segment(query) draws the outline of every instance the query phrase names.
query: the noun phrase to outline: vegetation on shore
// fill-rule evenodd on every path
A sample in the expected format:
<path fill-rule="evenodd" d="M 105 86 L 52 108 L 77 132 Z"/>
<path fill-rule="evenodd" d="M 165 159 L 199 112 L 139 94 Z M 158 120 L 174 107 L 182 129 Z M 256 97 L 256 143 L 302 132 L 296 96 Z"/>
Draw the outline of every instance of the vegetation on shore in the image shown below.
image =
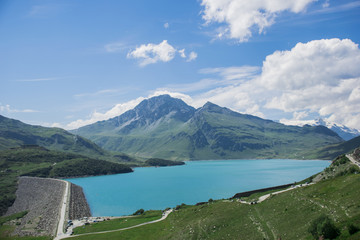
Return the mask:
<path fill-rule="evenodd" d="M 146 166 L 147 165 L 152 166 L 158 166 L 162 167 L 165 166 L 169 166 L 184 165 L 185 163 L 181 161 L 176 161 L 166 160 L 158 158 L 151 158 L 145 161 Z"/>

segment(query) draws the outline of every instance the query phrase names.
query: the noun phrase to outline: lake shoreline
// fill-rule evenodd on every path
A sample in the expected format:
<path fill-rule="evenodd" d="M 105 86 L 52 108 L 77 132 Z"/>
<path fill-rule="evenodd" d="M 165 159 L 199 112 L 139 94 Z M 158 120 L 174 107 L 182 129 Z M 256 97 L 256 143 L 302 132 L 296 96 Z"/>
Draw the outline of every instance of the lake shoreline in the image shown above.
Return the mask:
<path fill-rule="evenodd" d="M 175 168 L 153 167 L 139 167 L 134 170 L 133 174 L 121 174 L 81 178 L 64 179 L 83 187 L 88 202 L 93 216 L 122 216 L 131 214 L 141 208 L 146 210 L 153 209 L 163 209 L 183 203 L 191 205 L 211 199 L 226 199 L 231 198 L 234 194 L 257 190 L 301 181 L 322 170 L 329 165 L 330 161 L 322 160 L 301 161 L 286 159 L 268 159 L 264 160 L 254 159 L 240 160 L 214 160 L 188 161 L 181 168 L 175 165 Z M 192 188 L 200 181 L 202 185 L 199 190 Z M 253 169 L 246 169 L 248 165 L 254 165 Z M 228 178 L 235 174 L 238 179 L 234 179 Z M 211 173 L 205 173 L 202 171 L 208 171 L 210 167 Z M 316 170 L 311 170 L 315 166 Z M 247 175 L 251 173 L 257 175 Z M 237 170 L 232 169 L 234 166 Z M 106 190 L 109 188 L 113 190 Z"/>

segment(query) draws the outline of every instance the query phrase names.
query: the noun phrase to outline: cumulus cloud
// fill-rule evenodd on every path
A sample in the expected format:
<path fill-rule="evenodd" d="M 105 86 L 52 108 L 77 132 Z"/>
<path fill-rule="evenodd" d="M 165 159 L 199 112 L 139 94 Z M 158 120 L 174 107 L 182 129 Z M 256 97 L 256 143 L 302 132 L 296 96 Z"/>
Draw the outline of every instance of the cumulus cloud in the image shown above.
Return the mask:
<path fill-rule="evenodd" d="M 127 54 L 127 58 L 132 58 L 139 59 L 139 62 L 140 66 L 147 66 L 145 65 L 156 63 L 160 61 L 164 62 L 168 62 L 170 61 L 175 57 L 176 49 L 167 42 L 167 40 L 163 40 L 160 44 L 154 44 L 150 43 L 146 45 L 144 44 L 132 51 Z"/>
<path fill-rule="evenodd" d="M 267 100 L 265 107 L 271 109 L 277 109 L 286 112 L 294 112 L 298 111 L 315 112 L 321 116 L 326 117 L 330 120 L 356 128 L 360 128 L 360 119 L 357 117 L 360 113 L 360 99 L 359 95 L 360 77 L 360 50 L 357 44 L 348 39 L 324 39 L 322 40 L 317 40 L 306 43 L 298 43 L 294 48 L 289 51 L 276 52 L 266 58 L 263 64 L 262 73 L 258 81 L 266 90 L 279 92 L 277 96 L 274 96 Z"/>
<path fill-rule="evenodd" d="M 250 66 L 213 68 L 201 69 L 200 73 L 212 76 L 195 83 L 174 87 L 169 89 L 182 91 L 190 89 L 206 90 L 192 95 L 194 105 L 200 106 L 207 101 L 211 101 L 222 106 L 226 106 L 234 110 L 263 117 L 270 117 L 274 119 L 280 119 L 287 115 L 292 114 L 292 120 L 303 120 L 317 116 L 355 128 L 360 129 L 360 68 L 360 50 L 357 44 L 348 39 L 322 39 L 299 44 L 287 51 L 278 51 L 266 57 L 262 67 Z M 208 84 L 207 88 L 200 88 L 201 83 Z"/>
<path fill-rule="evenodd" d="M 167 40 L 163 40 L 160 44 L 154 44 L 150 43 L 146 45 L 144 44 L 132 51 L 127 54 L 127 58 L 131 58 L 138 59 L 140 66 L 147 66 L 145 65 L 156 63 L 160 61 L 163 62 L 168 62 L 173 60 L 177 52 L 182 58 L 187 58 L 187 60 L 185 61 L 189 62 L 195 60 L 197 57 L 197 53 L 191 52 L 188 57 L 187 56 L 184 49 L 179 50 L 174 47 L 167 42 Z"/>
<path fill-rule="evenodd" d="M 225 106 L 233 110 L 275 120 L 280 119 L 284 122 L 304 121 L 319 117 L 360 130 L 360 68 L 360 50 L 358 45 L 348 39 L 323 39 L 298 44 L 288 51 L 277 51 L 265 58 L 262 67 L 254 66 L 238 66 L 202 69 L 198 72 L 207 76 L 197 82 L 167 87 L 157 90 L 148 97 L 164 94 L 183 99 L 186 103 L 195 107 L 200 107 L 208 101 L 212 102 L 221 106 Z M 104 120 L 119 115 L 124 111 L 132 108 L 145 98 L 139 98 L 133 101 L 117 105 L 112 109 L 104 113 L 95 112 L 85 121 L 79 120 L 71 125 L 73 129 L 100 120 Z M 183 93 L 191 93 L 191 96 Z"/>
<path fill-rule="evenodd" d="M 262 68 L 262 83 L 271 89 L 279 89 L 286 90 L 303 89 L 320 84 L 333 86 L 338 84 L 339 79 L 344 79 L 359 76 L 360 72 L 359 64 L 360 62 L 360 51 L 357 44 L 348 39 L 341 40 L 339 39 L 324 39 L 322 40 L 317 40 L 306 43 L 299 43 L 289 51 L 279 51 L 267 56 Z"/>
<path fill-rule="evenodd" d="M 189 62 L 190 62 L 196 59 L 197 57 L 197 53 L 193 51 L 191 52 L 190 53 L 188 57 L 185 53 L 185 49 L 182 49 L 178 51 L 181 57 L 183 58 L 187 58 L 186 61 Z"/>
<path fill-rule="evenodd" d="M 218 31 L 218 37 L 223 37 L 236 39 L 240 42 L 248 41 L 253 32 L 256 28 L 260 34 L 268 27 L 274 24 L 276 15 L 284 11 L 289 11 L 294 13 L 298 13 L 305 10 L 308 5 L 317 0 L 259 0 L 255 1 L 241 0 L 202 0 L 201 4 L 204 8 L 202 12 L 202 17 L 206 22 L 207 24 L 214 23 L 220 24 Z"/>

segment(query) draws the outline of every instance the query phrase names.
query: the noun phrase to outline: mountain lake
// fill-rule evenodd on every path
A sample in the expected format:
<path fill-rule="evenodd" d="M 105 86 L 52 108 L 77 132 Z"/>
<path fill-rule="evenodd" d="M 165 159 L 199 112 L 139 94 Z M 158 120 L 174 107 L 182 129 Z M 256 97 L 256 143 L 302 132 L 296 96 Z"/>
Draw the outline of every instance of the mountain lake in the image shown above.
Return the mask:
<path fill-rule="evenodd" d="M 322 160 L 296 160 L 272 159 L 270 160 L 225 160 L 203 161 L 190 161 L 181 166 L 165 167 L 147 167 L 135 168 L 133 173 L 69 179 L 65 179 L 82 187 L 90 207 L 93 216 L 114 216 L 129 215 L 141 208 L 147 210 L 151 209 L 160 210 L 182 204 L 194 204 L 214 199 L 230 198 L 236 193 L 291 183 L 305 179 L 329 166 L 331 162 Z"/>

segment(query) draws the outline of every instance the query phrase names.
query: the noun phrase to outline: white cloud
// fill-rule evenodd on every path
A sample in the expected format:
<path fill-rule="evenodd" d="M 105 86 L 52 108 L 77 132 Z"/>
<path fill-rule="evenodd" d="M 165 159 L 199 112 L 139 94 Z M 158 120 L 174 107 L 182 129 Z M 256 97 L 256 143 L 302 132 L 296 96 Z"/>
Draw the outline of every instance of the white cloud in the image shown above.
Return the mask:
<path fill-rule="evenodd" d="M 127 58 L 132 58 L 139 59 L 139 62 L 140 66 L 147 66 L 145 65 L 156 63 L 160 61 L 164 62 L 168 62 L 170 61 L 175 57 L 176 49 L 167 42 L 167 40 L 163 40 L 160 44 L 154 44 L 150 43 L 146 45 L 144 44 L 132 51 L 127 54 Z"/>
<path fill-rule="evenodd" d="M 190 62 L 196 59 L 197 57 L 197 53 L 193 51 L 191 52 L 190 53 L 188 57 L 187 56 L 185 53 L 185 49 L 182 49 L 178 51 L 181 57 L 183 58 L 187 58 L 186 61 L 189 62 Z"/>
<path fill-rule="evenodd" d="M 98 121 L 106 120 L 120 115 L 125 112 L 133 108 L 143 100 L 146 98 L 140 97 L 139 98 L 123 103 L 116 104 L 114 107 L 104 113 L 102 113 L 95 111 L 85 120 L 81 119 L 79 119 L 70 123 L 63 127 L 66 129 L 76 129 L 83 126 L 94 123 Z"/>
<path fill-rule="evenodd" d="M 279 89 L 286 90 L 305 89 L 311 86 L 322 84 L 334 86 L 338 84 L 339 80 L 353 77 L 360 76 L 360 68 L 358 67 L 360 63 L 360 51 L 357 44 L 348 39 L 340 40 L 341 39 L 326 39 L 311 41 L 307 43 L 298 43 L 294 48 L 289 51 L 277 51 L 271 55 L 267 56 L 262 68 L 262 83 L 270 89 Z"/>
<path fill-rule="evenodd" d="M 203 74 L 219 74 L 222 78 L 223 80 L 230 81 L 234 80 L 237 82 L 240 80 L 247 80 L 252 79 L 260 73 L 260 67 L 254 66 L 242 66 L 238 67 L 236 66 L 234 67 L 229 67 L 223 68 L 225 67 L 217 68 L 209 68 L 201 69 L 199 72 Z"/>
<path fill-rule="evenodd" d="M 170 25 L 169 24 L 167 21 L 165 24 L 164 22 L 164 28 L 167 29 L 168 29 Z"/>
<path fill-rule="evenodd" d="M 177 52 L 182 58 L 187 58 L 186 61 L 189 62 L 195 60 L 197 57 L 197 53 L 193 52 L 193 51 L 187 56 L 184 49 L 179 50 L 174 47 L 167 42 L 167 40 L 163 40 L 160 44 L 156 44 L 150 43 L 146 45 L 144 44 L 132 51 L 127 54 L 127 58 L 131 58 L 138 59 L 140 66 L 147 66 L 145 65 L 156 63 L 160 61 L 163 62 L 168 62 L 174 59 Z"/>
<path fill-rule="evenodd" d="M 325 0 L 325 1 L 322 5 L 323 8 L 327 8 L 331 5 L 330 4 L 329 0 Z"/>
<path fill-rule="evenodd" d="M 319 117 L 360 130 L 360 68 L 360 50 L 357 44 L 347 39 L 322 39 L 298 44 L 289 51 L 275 52 L 267 57 L 263 63 L 262 68 L 255 66 L 226 67 L 201 69 L 200 74 L 212 75 L 197 82 L 178 85 L 171 85 L 164 89 L 160 89 L 149 95 L 148 97 L 164 94 L 183 99 L 186 103 L 195 107 L 200 107 L 208 101 L 212 102 L 221 106 L 225 106 L 236 111 L 250 114 L 265 118 L 279 119 L 283 122 L 290 121 L 305 121 L 315 117 Z M 87 121 L 78 120 L 72 124 L 73 128 L 119 115 L 127 109 L 132 108 L 144 98 L 139 98 L 133 102 L 117 105 L 106 113 L 93 113 Z M 188 95 L 178 92 L 189 92 L 193 95 Z M 293 119 L 285 119 L 291 114 Z"/>
<path fill-rule="evenodd" d="M 331 120 L 355 128 L 360 128 L 360 119 L 356 117 L 360 114 L 360 99 L 359 95 L 360 77 L 360 50 L 357 44 L 348 39 L 324 39 L 297 44 L 291 51 L 276 52 L 267 57 L 263 65 L 262 74 L 258 81 L 266 90 L 279 92 L 277 96 L 273 96 L 267 100 L 265 107 L 271 109 L 277 109 L 286 112 L 304 111 L 308 113 L 317 113 L 322 117 L 326 117 Z"/>
<path fill-rule="evenodd" d="M 324 14 L 333 13 L 342 12 L 354 9 L 355 8 L 360 7 L 360 1 L 354 1 L 342 4 L 329 6 L 331 5 L 330 4 L 328 0 L 325 0 L 325 3 L 322 4 L 323 8 L 315 11 L 312 13 L 318 14 L 316 13 Z"/>
<path fill-rule="evenodd" d="M 129 47 L 125 44 L 121 42 L 113 42 L 115 43 L 110 43 L 105 45 L 104 47 L 106 52 L 110 52 L 110 53 L 122 51 L 128 49 Z"/>
<path fill-rule="evenodd" d="M 317 0 L 259 0 L 255 1 L 241 0 L 202 0 L 201 4 L 204 8 L 201 15 L 207 24 L 213 23 L 217 23 L 221 26 L 218 29 L 218 37 L 223 37 L 236 39 L 240 42 L 247 42 L 256 28 L 260 34 L 268 27 L 274 24 L 276 16 L 283 11 L 290 11 L 294 13 L 298 13 L 305 10 L 308 5 Z"/>
<path fill-rule="evenodd" d="M 160 95 L 167 94 L 175 98 L 179 98 L 191 105 L 193 101 L 191 97 L 187 95 L 180 93 L 163 90 L 157 90 L 152 93 L 146 98 L 142 97 L 123 103 L 116 104 L 113 108 L 103 113 L 95 111 L 86 119 L 79 119 L 63 126 L 58 123 L 54 123 L 57 125 L 49 125 L 51 126 L 62 127 L 69 130 L 74 129 L 97 122 L 98 121 L 107 120 L 114 117 L 118 116 L 127 111 L 132 109 L 138 105 L 142 101 L 149 98 Z"/>
<path fill-rule="evenodd" d="M 103 95 L 112 94 L 121 92 L 123 90 L 117 89 L 105 89 L 92 93 L 83 93 L 75 94 L 74 96 L 75 98 L 90 97 L 102 96 Z"/>
<path fill-rule="evenodd" d="M 190 53 L 188 59 L 185 61 L 190 62 L 196 59 L 197 57 L 197 53 L 193 51 L 191 52 Z"/>
<path fill-rule="evenodd" d="M 186 58 L 185 49 L 182 49 L 178 51 L 180 55 L 182 58 Z"/>
<path fill-rule="evenodd" d="M 47 81 L 51 81 L 60 79 L 61 78 L 52 77 L 50 78 L 41 78 L 25 79 L 16 80 L 14 81 L 21 82 L 38 82 Z"/>
<path fill-rule="evenodd" d="M 22 109 L 22 110 L 11 108 L 10 105 L 6 104 L 7 105 L 2 105 L 0 102 L 0 112 L 13 113 L 32 113 L 39 112 L 39 111 L 31 109 Z"/>
<path fill-rule="evenodd" d="M 169 89 L 181 91 L 195 89 L 203 91 L 192 96 L 195 106 L 200 106 L 207 101 L 211 101 L 222 106 L 226 106 L 239 112 L 253 114 L 264 117 L 268 114 L 282 118 L 289 113 L 293 115 L 293 120 L 303 120 L 317 116 L 355 128 L 360 129 L 360 67 L 360 50 L 357 44 L 348 39 L 322 39 L 298 44 L 289 51 L 275 52 L 266 58 L 262 67 L 250 66 L 202 69 L 199 73 L 216 75 L 194 83 L 175 86 L 169 86 Z M 202 83 L 204 87 L 200 88 Z"/>

